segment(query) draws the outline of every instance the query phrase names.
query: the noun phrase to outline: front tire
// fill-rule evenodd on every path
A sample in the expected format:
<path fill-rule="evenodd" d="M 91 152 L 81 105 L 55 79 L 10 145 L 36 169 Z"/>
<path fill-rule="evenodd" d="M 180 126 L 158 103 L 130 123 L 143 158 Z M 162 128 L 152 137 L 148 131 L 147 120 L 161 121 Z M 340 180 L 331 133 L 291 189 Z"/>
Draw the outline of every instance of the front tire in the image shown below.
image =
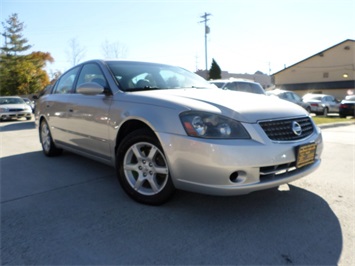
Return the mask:
<path fill-rule="evenodd" d="M 172 182 L 166 158 L 161 146 L 157 138 L 150 130 L 144 129 L 139 129 L 127 135 L 122 141 L 117 151 L 116 162 L 117 175 L 120 183 L 125 192 L 132 198 L 138 202 L 151 205 L 160 205 L 168 201 L 175 191 L 175 188 Z"/>
<path fill-rule="evenodd" d="M 53 141 L 49 127 L 46 121 L 44 120 L 42 120 L 40 124 L 39 135 L 40 133 L 40 140 L 42 147 L 43 153 L 47 156 L 49 157 L 59 155 L 61 154 L 63 150 L 56 147 Z"/>

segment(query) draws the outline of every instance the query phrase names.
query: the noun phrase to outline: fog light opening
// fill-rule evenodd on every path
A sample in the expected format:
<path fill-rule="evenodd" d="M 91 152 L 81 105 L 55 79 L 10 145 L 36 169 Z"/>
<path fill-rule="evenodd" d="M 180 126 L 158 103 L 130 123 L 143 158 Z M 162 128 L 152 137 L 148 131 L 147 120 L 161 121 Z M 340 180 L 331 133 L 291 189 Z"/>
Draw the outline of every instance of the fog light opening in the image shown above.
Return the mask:
<path fill-rule="evenodd" d="M 244 181 L 243 174 L 238 171 L 234 172 L 230 175 L 230 181 L 234 183 L 239 183 Z"/>

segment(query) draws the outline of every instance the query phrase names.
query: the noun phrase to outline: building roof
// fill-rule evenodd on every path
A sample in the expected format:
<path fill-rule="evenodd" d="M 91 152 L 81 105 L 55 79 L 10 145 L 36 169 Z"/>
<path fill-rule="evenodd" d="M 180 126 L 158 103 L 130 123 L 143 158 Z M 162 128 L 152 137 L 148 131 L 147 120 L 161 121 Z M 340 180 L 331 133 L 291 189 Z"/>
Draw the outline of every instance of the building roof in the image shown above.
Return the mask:
<path fill-rule="evenodd" d="M 316 56 L 322 55 L 324 53 L 338 46 L 342 45 L 347 42 L 355 43 L 355 40 L 349 39 L 346 40 L 341 42 L 324 50 L 317 53 L 307 58 L 292 65 L 277 72 L 271 75 L 273 76 L 282 72 L 293 67 L 306 61 Z"/>

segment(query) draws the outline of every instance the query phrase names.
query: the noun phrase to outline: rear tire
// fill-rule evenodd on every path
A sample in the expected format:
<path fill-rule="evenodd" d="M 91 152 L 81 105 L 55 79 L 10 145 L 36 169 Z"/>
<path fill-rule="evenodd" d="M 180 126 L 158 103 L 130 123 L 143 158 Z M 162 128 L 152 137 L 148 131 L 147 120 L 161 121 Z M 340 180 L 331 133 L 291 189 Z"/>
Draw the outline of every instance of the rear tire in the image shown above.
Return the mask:
<path fill-rule="evenodd" d="M 161 146 L 157 138 L 150 130 L 144 129 L 139 129 L 127 135 L 122 141 L 117 150 L 116 161 L 117 176 L 120 183 L 125 192 L 133 199 L 138 202 L 151 205 L 160 205 L 168 201 L 175 191 L 175 188 L 171 179 L 167 161 Z"/>
<path fill-rule="evenodd" d="M 44 120 L 42 120 L 40 124 L 39 132 L 40 136 L 40 140 L 42 147 L 43 152 L 46 156 L 50 157 L 52 156 L 56 156 L 61 154 L 63 150 L 56 147 L 53 141 L 49 127 L 46 121 Z"/>

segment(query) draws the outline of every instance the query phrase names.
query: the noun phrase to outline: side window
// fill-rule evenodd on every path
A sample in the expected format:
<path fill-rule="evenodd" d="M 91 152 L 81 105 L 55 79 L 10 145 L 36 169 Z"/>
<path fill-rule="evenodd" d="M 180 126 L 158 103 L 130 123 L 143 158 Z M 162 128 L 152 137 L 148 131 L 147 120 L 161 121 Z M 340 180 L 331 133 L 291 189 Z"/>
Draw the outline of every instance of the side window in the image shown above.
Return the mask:
<path fill-rule="evenodd" d="M 76 88 L 82 84 L 84 83 L 91 82 L 95 82 L 104 87 L 105 88 L 107 88 L 107 82 L 101 70 L 97 64 L 91 63 L 92 64 L 88 64 L 84 65 L 80 73 L 77 84 Z"/>
<path fill-rule="evenodd" d="M 226 84 L 224 88 L 224 89 L 233 90 L 237 90 L 237 84 L 234 82 L 230 82 Z"/>
<path fill-rule="evenodd" d="M 56 85 L 53 92 L 55 94 L 61 94 L 70 93 L 72 89 L 73 85 L 79 69 L 79 67 L 76 67 L 63 75 L 59 80 Z"/>
<path fill-rule="evenodd" d="M 285 92 L 286 98 L 287 99 L 291 101 L 293 101 L 293 99 L 292 95 L 288 92 L 286 94 Z"/>
<path fill-rule="evenodd" d="M 294 99 L 299 102 L 302 101 L 301 97 L 294 93 L 295 94 L 292 94 Z"/>

